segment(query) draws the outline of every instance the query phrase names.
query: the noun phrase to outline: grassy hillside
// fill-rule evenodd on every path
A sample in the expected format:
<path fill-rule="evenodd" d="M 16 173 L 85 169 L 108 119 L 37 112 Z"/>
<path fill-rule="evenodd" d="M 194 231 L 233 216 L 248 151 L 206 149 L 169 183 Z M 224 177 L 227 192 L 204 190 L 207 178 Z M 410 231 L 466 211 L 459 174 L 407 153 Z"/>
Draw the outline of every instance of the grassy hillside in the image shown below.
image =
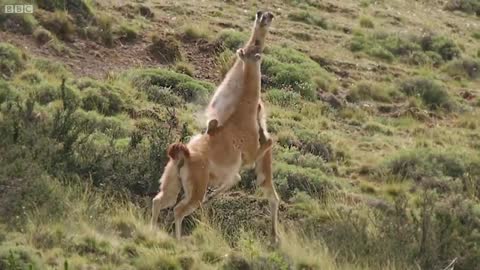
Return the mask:
<path fill-rule="evenodd" d="M 116 1 L 62 0 L 38 0 L 33 14 L 19 15 L 0 13 L 0 269 L 392 269 L 443 269 L 452 263 L 459 270 L 479 269 L 480 261 L 480 37 L 480 4 L 477 0 L 397 1 L 274 0 L 260 5 L 254 1 L 136 1 L 129 4 Z M 268 109 L 268 127 L 276 141 L 274 149 L 274 180 L 282 202 L 280 207 L 281 243 L 270 247 L 268 202 L 256 191 L 253 171 L 243 171 L 241 185 L 197 211 L 184 222 L 186 236 L 180 243 L 172 238 L 172 211 L 163 211 L 158 231 L 149 229 L 150 205 L 167 158 L 165 149 L 171 142 L 184 141 L 204 130 L 202 110 L 216 87 L 234 61 L 234 51 L 246 40 L 257 9 L 272 11 L 275 15 L 262 64 L 262 97 Z M 3 0 L 0 6 L 16 2 Z"/>

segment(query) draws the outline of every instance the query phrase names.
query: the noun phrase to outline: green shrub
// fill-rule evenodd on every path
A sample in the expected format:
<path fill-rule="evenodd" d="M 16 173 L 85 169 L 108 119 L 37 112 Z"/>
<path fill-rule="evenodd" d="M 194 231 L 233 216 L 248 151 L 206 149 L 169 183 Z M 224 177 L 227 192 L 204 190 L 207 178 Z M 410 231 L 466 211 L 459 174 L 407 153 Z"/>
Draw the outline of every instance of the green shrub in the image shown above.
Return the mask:
<path fill-rule="evenodd" d="M 381 124 L 374 122 L 369 122 L 362 126 L 364 130 L 371 134 L 375 134 L 378 133 L 386 135 L 392 135 L 393 133 L 389 128 Z"/>
<path fill-rule="evenodd" d="M 356 84 L 354 88 L 350 90 L 346 97 L 349 102 L 354 102 L 371 100 L 381 102 L 392 102 L 393 99 L 398 97 L 400 94 L 389 86 L 383 85 L 378 84 L 366 81 L 361 81 Z"/>
<path fill-rule="evenodd" d="M 3 11 L 4 5 L 1 5 L 2 12 L 0 14 L 0 29 L 4 31 L 9 31 L 13 33 L 32 34 L 37 26 L 38 22 L 32 14 L 22 14 L 6 13 Z M 16 2 L 11 0 L 11 4 L 19 4 Z"/>
<path fill-rule="evenodd" d="M 316 156 L 320 157 L 327 162 L 335 160 L 335 152 L 329 142 L 328 139 L 315 132 L 308 130 L 301 130 L 297 131 L 297 135 L 301 143 L 300 149 L 302 153 L 309 153 Z"/>
<path fill-rule="evenodd" d="M 310 13 L 306 11 L 300 11 L 298 12 L 293 12 L 288 14 L 288 18 L 293 21 L 301 22 L 312 25 L 318 26 L 324 29 L 328 29 L 328 25 L 325 19 L 315 16 Z"/>
<path fill-rule="evenodd" d="M 196 80 L 189 76 L 164 69 L 146 69 L 142 70 L 136 70 L 130 73 L 129 76 L 134 85 L 139 89 L 144 89 L 150 86 L 155 85 L 159 87 L 164 87 L 169 88 L 176 94 L 188 102 L 197 101 L 204 102 L 210 93 L 215 88 L 212 84 Z"/>
<path fill-rule="evenodd" d="M 135 41 L 138 37 L 138 30 L 134 27 L 130 25 L 123 23 L 114 31 L 114 33 L 119 39 L 124 41 L 129 42 Z"/>
<path fill-rule="evenodd" d="M 314 198 L 321 199 L 325 199 L 329 192 L 335 191 L 336 186 L 329 182 L 323 173 L 319 169 L 301 168 L 293 165 L 279 164 L 279 166 L 275 166 L 275 170 L 273 176 L 276 181 L 277 188 L 281 198 L 287 200 L 294 196 L 297 191 L 302 191 Z"/>
<path fill-rule="evenodd" d="M 292 34 L 296 39 L 304 41 L 311 41 L 313 39 L 312 35 L 308 34 L 310 33 L 300 32 L 293 32 Z"/>
<path fill-rule="evenodd" d="M 472 33 L 472 37 L 475 39 L 480 40 L 480 31 L 476 31 Z"/>
<path fill-rule="evenodd" d="M 68 74 L 68 72 L 65 67 L 61 62 L 54 62 L 50 60 L 41 58 L 35 58 L 34 60 L 33 58 L 33 63 L 36 69 L 42 72 L 52 75 L 60 77 L 64 76 L 65 78 Z"/>
<path fill-rule="evenodd" d="M 24 71 L 18 75 L 18 78 L 19 80 L 28 84 L 34 85 L 39 83 L 43 81 L 43 77 L 42 74 L 35 70 L 26 70 Z"/>
<path fill-rule="evenodd" d="M 446 5 L 445 8 L 447 10 L 454 11 L 456 10 L 464 12 L 470 14 L 476 14 L 478 17 L 480 14 L 480 2 L 477 0 L 449 0 Z"/>
<path fill-rule="evenodd" d="M 12 243 L 11 246 L 0 246 L 0 269 L 12 270 L 23 269 L 45 269 L 46 267 L 37 254 L 39 252 L 27 247 L 20 246 L 16 246 Z"/>
<path fill-rule="evenodd" d="M 419 150 L 401 152 L 395 157 L 388 161 L 386 165 L 387 171 L 401 179 L 412 179 L 416 181 L 420 181 L 426 177 L 451 177 L 455 178 L 462 177 L 467 171 L 466 161 L 461 158 L 461 156 L 454 153 L 443 151 L 434 151 L 430 149 L 417 149 Z"/>
<path fill-rule="evenodd" d="M 84 26 L 91 21 L 94 13 L 89 1 L 83 0 L 39 0 L 35 2 L 39 8 L 52 12 L 57 11 L 66 11 L 74 17 L 77 24 L 81 26 Z"/>
<path fill-rule="evenodd" d="M 268 77 L 269 74 L 272 82 L 273 87 L 283 88 L 288 90 L 292 90 L 298 93 L 303 97 L 309 100 L 314 100 L 316 96 L 316 89 L 311 77 L 300 67 L 294 64 L 282 64 L 274 59 L 271 62 L 266 59 L 265 58 L 263 67 Z"/>
<path fill-rule="evenodd" d="M 97 32 L 94 35 L 94 40 L 98 41 L 99 40 L 105 45 L 110 47 L 113 46 L 114 40 L 114 34 L 113 29 L 114 21 L 113 17 L 106 13 L 96 13 L 95 16 L 94 20 Z"/>
<path fill-rule="evenodd" d="M 58 87 L 46 82 L 42 82 L 36 86 L 35 87 L 36 100 L 41 104 L 44 105 L 56 100 L 60 99 L 60 92 L 58 88 Z"/>
<path fill-rule="evenodd" d="M 13 93 L 12 92 L 8 83 L 2 79 L 0 79 L 0 105 L 11 98 Z"/>
<path fill-rule="evenodd" d="M 301 103 L 301 95 L 297 93 L 291 91 L 287 91 L 278 89 L 271 89 L 266 93 L 266 98 L 270 103 L 275 105 L 280 106 L 283 108 L 288 107 L 295 107 L 300 105 Z"/>
<path fill-rule="evenodd" d="M 25 156 L 25 149 L 11 145 L 7 148 L 2 148 L 3 155 L 0 159 L 0 164 L 2 167 L 0 174 L 0 187 L 4 193 L 0 200 L 0 222 L 13 225 L 24 226 L 27 219 L 27 211 L 32 211 L 37 208 L 39 213 L 45 214 L 48 218 L 53 218 L 61 216 L 66 206 L 59 188 L 59 184 L 50 177 L 46 175 L 42 166 L 48 166 L 48 159 L 43 160 L 41 165 Z M 51 154 L 52 149 L 47 144 L 51 142 L 42 138 L 37 138 L 36 145 L 31 146 L 32 150 L 37 151 L 44 151 L 38 157 Z M 32 129 L 23 131 L 30 133 L 34 132 Z"/>
<path fill-rule="evenodd" d="M 379 46 L 377 46 L 367 50 L 367 54 L 368 54 L 374 57 L 385 60 L 389 62 L 393 61 L 395 57 L 394 56 L 391 52 L 384 48 Z"/>
<path fill-rule="evenodd" d="M 24 68 L 25 64 L 26 56 L 19 50 L 15 47 L 9 44 L 5 43 L 0 43 L 0 74 L 8 78 L 12 77 L 16 73 Z"/>
<path fill-rule="evenodd" d="M 194 66 L 187 62 L 177 62 L 174 68 L 176 72 L 181 73 L 187 75 L 191 77 L 193 77 L 194 73 Z"/>
<path fill-rule="evenodd" d="M 181 105 L 183 103 L 181 98 L 173 93 L 173 92 L 170 88 L 162 87 L 155 85 L 151 85 L 144 90 L 147 94 L 149 100 L 156 103 L 161 104 L 168 107 L 177 107 Z"/>
<path fill-rule="evenodd" d="M 414 51 L 409 55 L 407 59 L 407 63 L 409 64 L 421 66 L 430 65 L 437 66 L 442 62 L 441 55 L 436 55 L 439 57 L 434 56 L 430 56 L 426 53 L 422 51 Z M 438 62 L 438 59 L 440 59 L 440 62 Z M 432 52 L 435 54 L 437 53 Z"/>
<path fill-rule="evenodd" d="M 108 256 L 110 250 L 110 246 L 108 242 L 103 241 L 99 241 L 98 239 L 93 236 L 85 236 L 80 239 L 75 239 L 71 245 L 70 249 L 75 252 L 81 255 L 89 255 L 100 256 L 104 257 Z"/>
<path fill-rule="evenodd" d="M 371 18 L 363 16 L 362 16 L 359 23 L 361 27 L 368 28 L 374 28 L 375 26 Z"/>
<path fill-rule="evenodd" d="M 170 36 L 164 39 L 158 36 L 152 36 L 152 44 L 148 48 L 150 53 L 157 59 L 162 62 L 167 63 L 171 63 L 182 59 L 182 54 L 181 54 L 179 42 L 174 37 Z"/>
<path fill-rule="evenodd" d="M 76 28 L 72 19 L 67 12 L 63 11 L 57 11 L 53 13 L 39 10 L 36 14 L 37 18 L 42 26 L 57 36 L 59 39 L 67 41 L 72 41 L 74 33 Z"/>
<path fill-rule="evenodd" d="M 183 36 L 185 38 L 188 40 L 207 39 L 208 39 L 211 34 L 209 29 L 208 26 L 204 25 L 193 24 L 191 25 L 187 25 L 182 28 Z"/>
<path fill-rule="evenodd" d="M 372 34 L 365 34 L 356 32 L 350 43 L 350 51 L 357 52 L 363 51 L 369 55 L 375 57 L 389 61 L 392 61 L 396 57 L 400 57 L 411 63 L 418 64 L 417 62 L 426 62 L 426 59 L 415 59 L 419 57 L 419 54 L 422 58 L 431 57 L 431 62 L 436 63 L 438 62 L 437 55 L 441 56 L 442 60 L 449 61 L 460 56 L 460 51 L 456 44 L 451 40 L 445 37 L 430 34 L 421 37 L 400 35 L 380 32 Z M 422 51 L 425 55 L 421 54 Z"/>
<path fill-rule="evenodd" d="M 473 80 L 478 78 L 480 75 L 480 60 L 473 59 L 469 58 L 463 58 L 465 59 L 460 59 L 449 62 L 445 67 L 445 71 L 451 76 L 455 78 L 464 78 Z"/>
<path fill-rule="evenodd" d="M 239 255 L 235 254 L 227 257 L 227 258 L 224 263 L 223 261 L 222 268 L 220 269 L 227 270 L 235 270 L 252 269 L 248 260 Z"/>
<path fill-rule="evenodd" d="M 330 90 L 334 88 L 334 80 L 330 74 L 308 56 L 298 51 L 291 48 L 279 47 L 271 47 L 266 53 L 262 65 L 262 71 L 268 78 L 268 82 L 269 86 L 295 91 L 305 98 L 311 100 L 315 99 L 317 95 L 316 90 L 321 87 L 325 90 Z"/>
<path fill-rule="evenodd" d="M 234 52 L 233 53 L 230 49 L 226 49 L 218 55 L 216 59 L 216 63 L 220 70 L 221 78 L 223 79 L 234 64 L 236 60 L 236 56 Z"/>
<path fill-rule="evenodd" d="M 122 91 L 119 89 L 108 84 L 103 84 L 89 79 L 77 82 L 77 86 L 81 91 L 82 108 L 87 111 L 91 110 L 95 110 L 100 113 L 106 115 L 113 115 L 118 113 L 122 111 L 125 107 L 124 103 L 125 103 L 122 97 Z"/>
<path fill-rule="evenodd" d="M 82 108 L 87 111 L 91 110 L 95 110 L 100 113 L 106 115 L 113 115 L 121 111 L 123 107 L 123 102 L 120 96 L 116 93 L 105 91 L 97 92 L 97 90 L 95 89 L 88 88 L 82 92 Z"/>
<path fill-rule="evenodd" d="M 297 147 L 299 150 L 301 146 L 301 142 L 299 141 L 297 136 L 290 130 L 282 130 L 278 132 L 277 133 L 277 140 L 278 142 L 282 147 L 290 149 L 292 147 Z"/>
<path fill-rule="evenodd" d="M 454 102 L 443 85 L 434 80 L 428 78 L 422 77 L 414 77 L 404 81 L 400 83 L 399 87 L 399 91 L 409 96 L 419 96 L 423 102 L 428 108 L 433 110 L 437 109 L 441 109 L 452 110 L 454 106 Z"/>
<path fill-rule="evenodd" d="M 224 238 L 232 244 L 236 242 L 241 236 L 243 232 L 250 232 L 259 231 L 265 234 L 268 232 L 268 228 L 270 228 L 269 218 L 263 214 L 263 211 L 261 202 L 247 197 L 236 197 L 227 195 L 212 201 L 206 210 L 211 219 L 215 221 L 215 225 L 219 228 Z"/>
<path fill-rule="evenodd" d="M 225 47 L 233 51 L 235 51 L 243 46 L 243 45 L 247 40 L 247 36 L 245 33 L 239 32 L 233 29 L 223 29 L 219 34 L 217 38 L 217 40 L 221 41 Z"/>
<path fill-rule="evenodd" d="M 425 35 L 420 38 L 417 37 L 416 40 L 421 46 L 424 51 L 431 51 L 435 52 L 441 56 L 444 61 L 448 61 L 453 59 L 459 57 L 461 53 L 458 47 L 453 40 L 446 37 L 435 35 Z"/>
<path fill-rule="evenodd" d="M 49 31 L 41 27 L 40 27 L 36 29 L 33 34 L 37 44 L 42 45 L 52 40 L 53 36 L 52 35 Z"/>

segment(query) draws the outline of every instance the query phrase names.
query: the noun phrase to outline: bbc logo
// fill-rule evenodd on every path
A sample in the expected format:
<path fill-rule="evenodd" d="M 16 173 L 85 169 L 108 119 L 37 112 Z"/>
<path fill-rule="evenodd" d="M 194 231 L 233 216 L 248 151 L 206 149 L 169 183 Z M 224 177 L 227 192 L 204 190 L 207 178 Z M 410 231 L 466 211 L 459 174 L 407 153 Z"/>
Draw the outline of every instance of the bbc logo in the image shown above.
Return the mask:
<path fill-rule="evenodd" d="M 5 5 L 4 8 L 4 12 L 7 13 L 14 13 L 18 14 L 27 13 L 33 13 L 33 5 Z"/>

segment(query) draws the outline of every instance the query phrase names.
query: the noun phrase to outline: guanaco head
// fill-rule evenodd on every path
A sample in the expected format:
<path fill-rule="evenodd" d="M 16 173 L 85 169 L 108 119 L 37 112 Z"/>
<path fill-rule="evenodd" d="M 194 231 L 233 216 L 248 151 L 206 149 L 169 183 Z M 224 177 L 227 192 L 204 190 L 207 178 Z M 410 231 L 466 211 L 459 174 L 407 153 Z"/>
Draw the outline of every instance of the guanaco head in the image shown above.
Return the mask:
<path fill-rule="evenodd" d="M 240 59 L 244 62 L 249 63 L 256 63 L 260 62 L 261 58 L 261 53 L 260 55 L 261 50 L 260 46 L 247 46 L 249 47 L 239 49 L 237 50 L 237 54 Z"/>
<path fill-rule="evenodd" d="M 257 11 L 256 16 L 255 22 L 255 26 L 258 28 L 260 27 L 264 28 L 268 28 L 270 25 L 274 17 L 274 16 L 271 12 L 267 12 Z"/>

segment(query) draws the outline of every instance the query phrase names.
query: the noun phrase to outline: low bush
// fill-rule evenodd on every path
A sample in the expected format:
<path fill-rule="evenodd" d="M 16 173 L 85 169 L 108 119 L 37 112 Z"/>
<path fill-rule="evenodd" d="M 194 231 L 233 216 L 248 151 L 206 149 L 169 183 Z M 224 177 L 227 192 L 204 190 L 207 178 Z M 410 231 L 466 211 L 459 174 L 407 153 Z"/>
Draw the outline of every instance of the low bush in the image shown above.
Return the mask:
<path fill-rule="evenodd" d="M 367 132 L 372 135 L 378 133 L 386 135 L 393 135 L 393 133 L 390 128 L 384 125 L 374 122 L 368 122 L 361 127 Z"/>
<path fill-rule="evenodd" d="M 443 178 L 447 177 L 458 178 L 464 176 L 468 171 L 469 166 L 467 164 L 468 162 L 462 159 L 461 156 L 452 152 L 442 151 L 434 151 L 430 149 L 420 149 L 418 150 L 401 152 L 395 157 L 388 161 L 386 165 L 388 172 L 396 176 L 400 179 L 412 179 L 416 181 L 420 181 L 424 178 L 432 177 Z"/>
<path fill-rule="evenodd" d="M 94 110 L 100 113 L 108 116 L 117 114 L 123 110 L 125 106 L 125 102 L 122 97 L 123 93 L 124 94 L 122 90 L 118 88 L 108 84 L 103 84 L 89 79 L 85 79 L 77 82 L 77 86 L 81 92 L 82 108 L 87 111 Z"/>
<path fill-rule="evenodd" d="M 422 101 L 429 109 L 434 110 L 439 109 L 452 110 L 454 107 L 454 102 L 443 85 L 436 81 L 432 79 L 424 77 L 414 77 L 404 81 L 400 83 L 399 87 L 399 91 L 403 93 L 408 96 L 416 96 L 420 97 Z"/>
<path fill-rule="evenodd" d="M 361 27 L 366 28 L 374 28 L 375 26 L 371 18 L 370 17 L 362 16 L 360 19 L 359 23 Z"/>
<path fill-rule="evenodd" d="M 10 242 L 10 245 L 0 246 L 0 269 L 12 270 L 23 269 L 42 269 L 46 268 L 46 266 L 37 255 L 38 251 L 30 248 L 21 246 L 17 246 Z"/>
<path fill-rule="evenodd" d="M 32 34 L 37 26 L 38 22 L 32 14 L 23 14 L 7 13 L 3 12 L 4 5 L 1 5 L 2 11 L 0 14 L 0 29 L 4 31 L 9 31 L 13 33 Z M 14 1 L 10 4 L 17 4 Z"/>
<path fill-rule="evenodd" d="M 25 209 L 37 209 L 50 218 L 58 217 L 62 212 L 65 206 L 62 195 L 59 190 L 59 184 L 54 181 L 50 177 L 45 174 L 43 166 L 48 164 L 39 164 L 35 161 L 22 156 L 26 153 L 19 147 L 10 147 L 1 149 L 3 154 L 0 163 L 2 170 L 0 173 L 0 191 L 4 194 L 0 199 L 0 222 L 11 225 L 20 226 L 24 226 L 28 218 Z M 44 147 L 44 140 L 32 148 L 38 150 Z M 52 149 L 43 148 L 43 151 L 49 152 Z"/>
<path fill-rule="evenodd" d="M 113 29 L 114 21 L 113 17 L 108 14 L 104 13 L 96 13 L 94 18 L 95 28 L 93 29 L 98 30 L 93 32 L 93 39 L 97 41 L 99 40 L 105 45 L 110 47 L 113 46 L 114 40 L 114 33 Z"/>
<path fill-rule="evenodd" d="M 179 60 L 182 60 L 182 55 L 180 50 L 180 46 L 178 40 L 171 36 L 164 38 L 157 36 L 152 36 L 152 44 L 148 48 L 149 52 L 159 61 L 165 63 L 172 63 Z"/>
<path fill-rule="evenodd" d="M 221 41 L 225 47 L 233 51 L 235 51 L 243 46 L 244 44 L 247 40 L 247 36 L 245 33 L 239 32 L 233 29 L 223 29 L 218 35 L 217 40 Z"/>
<path fill-rule="evenodd" d="M 480 16 L 480 2 L 477 0 L 449 0 L 445 6 L 446 11 L 447 10 L 454 11 L 456 10 L 464 12 L 470 14 L 474 14 L 478 16 Z"/>
<path fill-rule="evenodd" d="M 289 200 L 298 191 L 302 191 L 315 198 L 323 200 L 326 199 L 329 193 L 334 191 L 339 188 L 328 180 L 323 172 L 317 169 L 307 168 L 300 168 L 296 166 L 287 164 L 280 163 L 274 168 L 276 168 L 274 172 L 273 177 L 276 181 L 277 188 L 281 198 L 284 200 Z"/>
<path fill-rule="evenodd" d="M 328 29 L 328 25 L 325 19 L 314 15 L 306 11 L 300 11 L 298 12 L 293 12 L 288 14 L 288 18 L 293 21 L 301 22 L 312 25 L 317 26 L 318 26 L 324 29 Z"/>
<path fill-rule="evenodd" d="M 137 70 L 130 72 L 129 76 L 134 85 L 139 89 L 144 89 L 153 85 L 169 88 L 176 94 L 188 102 L 198 101 L 203 102 L 205 101 L 209 94 L 215 88 L 212 84 L 194 79 L 192 77 L 169 70 L 163 69 L 145 69 L 143 70 Z"/>
<path fill-rule="evenodd" d="M 26 56 L 18 49 L 10 44 L 4 43 L 0 43 L 0 74 L 8 78 L 12 77 L 16 73 L 23 69 L 25 65 Z"/>
<path fill-rule="evenodd" d="M 461 59 L 458 59 L 450 62 L 445 66 L 445 70 L 448 74 L 454 78 L 463 78 L 472 80 L 477 79 L 480 75 L 480 60 L 473 59 L 469 58 L 465 58 Z"/>
<path fill-rule="evenodd" d="M 60 92 L 58 88 L 58 86 L 53 85 L 47 82 L 43 82 L 35 86 L 35 93 L 37 102 L 40 104 L 44 105 L 56 100 L 60 99 Z"/>
<path fill-rule="evenodd" d="M 317 88 L 323 88 L 323 90 L 331 90 L 335 87 L 334 78 L 317 63 L 305 54 L 291 48 L 283 47 L 269 47 L 263 59 L 262 66 L 262 71 L 268 78 L 268 86 L 290 90 L 298 93 L 306 99 L 312 100 L 317 97 Z"/>
<path fill-rule="evenodd" d="M 39 12 L 36 12 L 36 16 L 40 24 L 46 29 L 53 33 L 57 37 L 62 40 L 68 41 L 72 41 L 75 33 L 76 28 L 73 20 L 66 11 L 62 11 L 50 12 L 39 10 Z"/>
<path fill-rule="evenodd" d="M 415 37 L 414 40 L 421 45 L 422 49 L 427 52 L 434 52 L 441 56 L 444 61 L 449 61 L 460 56 L 460 50 L 456 43 L 452 40 L 447 37 L 432 34 L 428 34 L 421 37 Z"/>
<path fill-rule="evenodd" d="M 480 40 L 480 31 L 476 31 L 472 33 L 472 37 L 475 39 Z"/>
<path fill-rule="evenodd" d="M 90 2 L 86 0 L 67 0 L 69 1 L 61 0 L 39 0 L 35 2 L 41 10 L 42 9 L 52 12 L 59 11 L 67 11 L 75 19 L 75 23 L 83 27 L 89 22 L 90 22 L 94 15 L 94 11 L 92 7 Z"/>
<path fill-rule="evenodd" d="M 216 59 L 216 63 L 219 68 L 221 76 L 222 80 L 223 79 L 234 64 L 236 60 L 236 56 L 234 52 L 229 49 L 226 49 L 218 55 Z"/>
<path fill-rule="evenodd" d="M 383 85 L 370 82 L 366 81 L 362 81 L 357 83 L 353 89 L 347 94 L 346 99 L 350 102 L 366 101 L 371 100 L 381 102 L 391 102 L 395 99 L 398 98 L 401 94 L 393 88 L 387 85 Z"/>
<path fill-rule="evenodd" d="M 47 59 L 41 58 L 35 58 L 37 59 L 33 59 L 33 64 L 36 69 L 44 73 L 60 77 L 66 77 L 68 74 L 68 72 L 63 64 L 59 62 L 55 62 Z"/>
<path fill-rule="evenodd" d="M 174 70 L 179 73 L 180 73 L 193 77 L 194 73 L 194 66 L 191 64 L 187 62 L 183 62 L 177 62 L 175 65 Z"/>
<path fill-rule="evenodd" d="M 140 32 L 134 26 L 123 23 L 119 25 L 119 27 L 114 31 L 113 31 L 117 38 L 118 38 L 123 41 L 129 42 L 133 42 L 134 41 L 138 38 L 139 34 L 138 32 Z"/>
<path fill-rule="evenodd" d="M 211 36 L 211 32 L 210 31 L 206 25 L 198 25 L 190 24 L 192 25 L 187 25 L 182 28 L 181 30 L 185 39 L 190 40 L 207 39 Z"/>
<path fill-rule="evenodd" d="M 43 28 L 40 27 L 36 29 L 33 34 L 37 44 L 42 45 L 52 40 L 53 37 L 51 33 L 47 30 Z"/>
<path fill-rule="evenodd" d="M 293 107 L 300 106 L 301 102 L 301 95 L 295 92 L 282 90 L 278 89 L 269 89 L 266 95 L 266 100 L 275 105 L 280 106 L 283 108 L 288 107 Z"/>
<path fill-rule="evenodd" d="M 404 61 L 415 64 L 430 63 L 438 65 L 439 60 L 437 56 L 441 57 L 442 61 L 449 61 L 460 56 L 460 51 L 457 45 L 452 40 L 442 36 L 430 34 L 425 35 L 420 37 L 416 36 L 408 36 L 379 32 L 371 34 L 365 34 L 356 32 L 350 44 L 350 50 L 354 52 L 364 52 L 368 55 L 388 61 L 392 61 L 395 57 L 399 57 Z"/>

